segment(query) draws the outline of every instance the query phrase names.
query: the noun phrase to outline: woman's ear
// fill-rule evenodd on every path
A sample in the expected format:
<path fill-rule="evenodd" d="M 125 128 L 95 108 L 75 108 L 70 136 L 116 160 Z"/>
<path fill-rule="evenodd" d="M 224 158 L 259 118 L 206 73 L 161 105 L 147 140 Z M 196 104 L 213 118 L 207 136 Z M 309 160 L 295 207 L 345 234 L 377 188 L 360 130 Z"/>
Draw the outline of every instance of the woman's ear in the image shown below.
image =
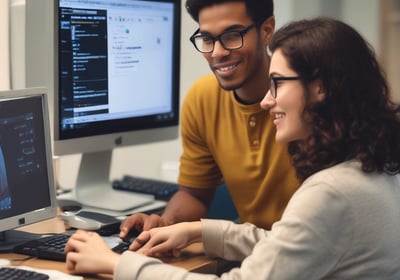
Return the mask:
<path fill-rule="evenodd" d="M 317 80 L 313 82 L 311 86 L 312 92 L 312 101 L 319 102 L 323 102 L 326 97 L 326 93 L 325 88 L 321 80 Z"/>

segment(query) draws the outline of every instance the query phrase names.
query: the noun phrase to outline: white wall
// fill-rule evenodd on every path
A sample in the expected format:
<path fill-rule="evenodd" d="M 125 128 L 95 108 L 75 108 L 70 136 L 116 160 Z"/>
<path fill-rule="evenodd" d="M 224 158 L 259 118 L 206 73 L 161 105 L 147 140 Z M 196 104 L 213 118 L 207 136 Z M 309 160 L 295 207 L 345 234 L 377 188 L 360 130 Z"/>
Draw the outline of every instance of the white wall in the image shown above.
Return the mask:
<path fill-rule="evenodd" d="M 380 2 L 379 0 L 303 0 L 299 1 L 293 0 L 275 0 L 275 13 L 278 23 L 277 27 L 279 28 L 282 24 L 290 20 L 298 20 L 304 18 L 310 18 L 318 16 L 327 16 L 336 18 L 342 20 L 356 28 L 375 48 L 379 49 L 379 32 L 380 20 L 379 16 Z"/>
<path fill-rule="evenodd" d="M 9 42 L 9 12 L 8 1 L 0 0 L 0 63 L 0 90 L 8 90 L 10 87 L 10 66 L 9 51 L 10 47 Z"/>
<path fill-rule="evenodd" d="M 277 28 L 281 26 L 289 20 L 322 15 L 338 17 L 359 29 L 374 46 L 378 48 L 378 35 L 379 17 L 378 6 L 379 0 L 275 0 L 275 12 Z M 125 174 L 132 174 L 146 177 L 165 178 L 161 167 L 172 162 L 175 169 L 171 172 L 172 178 L 176 178 L 176 168 L 174 164 L 178 162 L 181 151 L 180 139 L 172 141 L 117 149 L 113 156 L 113 166 L 111 172 L 111 178 L 118 178 Z M 189 37 L 198 25 L 189 17 L 184 8 L 184 0 L 182 0 L 182 20 L 181 71 L 181 101 L 193 81 L 204 74 L 209 72 L 208 66 L 202 56 L 194 49 L 189 41 Z M 35 46 L 31 46 L 27 53 L 26 61 L 42 60 L 43 72 L 35 73 L 39 77 L 27 77 L 27 85 L 38 85 L 34 80 L 45 81 L 50 87 L 54 84 L 47 77 L 51 68 L 51 62 L 45 57 L 32 55 L 32 53 L 51 47 L 52 39 L 47 33 L 51 28 L 45 15 L 44 19 L 40 13 L 51 13 L 53 8 L 50 0 L 18 0 L 28 2 L 27 6 L 34 11 L 34 17 L 26 20 L 43 27 L 43 36 Z M 73 186 L 75 182 L 77 169 L 79 164 L 80 155 L 61 158 L 57 163 L 59 170 L 59 181 L 62 187 L 68 188 Z M 27 34 L 29 38 L 29 29 L 32 25 L 27 24 Z M 33 72 L 28 68 L 28 73 Z"/>
<path fill-rule="evenodd" d="M 11 50 L 10 48 L 11 66 L 12 66 L 10 70 L 11 74 L 11 88 L 16 89 L 25 88 L 25 22 L 25 0 L 11 0 L 10 3 L 11 8 L 10 13 L 10 30 Z"/>

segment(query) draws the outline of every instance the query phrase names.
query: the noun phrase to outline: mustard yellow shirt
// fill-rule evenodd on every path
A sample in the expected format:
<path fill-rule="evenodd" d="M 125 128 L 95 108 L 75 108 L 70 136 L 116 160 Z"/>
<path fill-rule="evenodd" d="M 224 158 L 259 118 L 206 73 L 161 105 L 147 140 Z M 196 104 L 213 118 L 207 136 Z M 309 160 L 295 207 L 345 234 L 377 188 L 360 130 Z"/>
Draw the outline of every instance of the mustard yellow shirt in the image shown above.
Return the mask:
<path fill-rule="evenodd" d="M 219 85 L 215 76 L 211 74 L 196 81 L 186 94 L 182 108 L 181 117 L 181 130 L 183 150 L 180 160 L 180 171 L 178 183 L 184 186 L 194 188 L 214 188 L 224 182 L 228 188 L 242 222 L 249 222 L 261 227 L 269 229 L 274 221 L 279 220 L 288 201 L 300 184 L 291 165 L 286 146 L 275 142 L 275 129 L 268 112 L 260 108 L 260 104 L 244 105 L 237 102 L 232 91 L 225 91 Z"/>

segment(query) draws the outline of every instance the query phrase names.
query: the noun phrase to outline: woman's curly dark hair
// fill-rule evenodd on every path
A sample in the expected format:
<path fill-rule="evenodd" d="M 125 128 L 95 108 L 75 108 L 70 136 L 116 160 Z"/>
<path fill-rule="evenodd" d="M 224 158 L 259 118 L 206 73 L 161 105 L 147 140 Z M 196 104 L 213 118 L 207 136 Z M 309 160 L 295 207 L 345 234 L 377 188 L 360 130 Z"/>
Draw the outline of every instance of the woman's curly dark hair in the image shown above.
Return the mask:
<path fill-rule="evenodd" d="M 320 80 L 326 94 L 325 100 L 318 104 L 307 102 L 302 116 L 312 126 L 312 135 L 308 140 L 291 142 L 288 149 L 298 176 L 300 180 L 304 180 L 315 172 L 345 161 L 354 159 L 360 161 L 364 172 L 384 172 L 390 174 L 400 173 L 400 106 L 391 101 L 389 90 L 384 74 L 378 63 L 372 48 L 356 30 L 344 23 L 330 18 L 317 18 L 310 20 L 304 20 L 290 23 L 276 32 L 271 41 L 269 47 L 271 52 L 279 48 L 287 60 L 291 68 L 298 73 L 306 90 L 310 83 L 316 80 Z"/>

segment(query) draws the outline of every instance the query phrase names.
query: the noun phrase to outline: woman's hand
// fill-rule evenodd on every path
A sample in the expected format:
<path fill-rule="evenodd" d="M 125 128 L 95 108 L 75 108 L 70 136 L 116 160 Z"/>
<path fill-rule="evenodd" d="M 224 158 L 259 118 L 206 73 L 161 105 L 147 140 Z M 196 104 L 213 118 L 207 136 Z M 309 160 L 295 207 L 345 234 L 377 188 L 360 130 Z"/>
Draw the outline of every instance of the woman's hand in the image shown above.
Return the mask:
<path fill-rule="evenodd" d="M 201 222 L 184 222 L 168 226 L 155 228 L 142 232 L 132 243 L 129 249 L 134 250 L 145 255 L 152 256 L 172 255 L 176 256 L 180 254 L 180 251 L 192 243 L 196 242 L 201 240 Z"/>
<path fill-rule="evenodd" d="M 112 251 L 110 249 L 101 236 L 94 232 L 90 232 L 81 230 L 77 230 L 70 238 L 66 245 L 65 250 L 67 254 L 66 265 L 69 272 L 76 273 L 91 273 L 95 274 L 100 273 L 105 273 L 112 274 L 120 256 Z"/>

